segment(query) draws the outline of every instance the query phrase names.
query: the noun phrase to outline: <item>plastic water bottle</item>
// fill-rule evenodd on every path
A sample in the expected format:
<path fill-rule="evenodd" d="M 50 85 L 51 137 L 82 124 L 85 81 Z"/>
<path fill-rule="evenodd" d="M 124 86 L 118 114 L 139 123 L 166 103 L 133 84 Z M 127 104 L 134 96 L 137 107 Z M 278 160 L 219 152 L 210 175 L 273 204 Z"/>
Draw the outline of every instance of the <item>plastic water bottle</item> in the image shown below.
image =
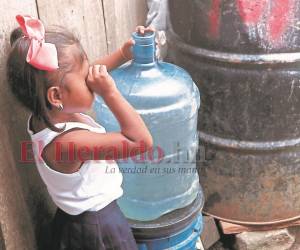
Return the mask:
<path fill-rule="evenodd" d="M 126 99 L 136 110 L 140 114 L 152 135 L 154 143 L 153 149 L 146 153 L 125 159 L 119 159 L 117 162 L 123 175 L 123 186 L 124 194 L 118 201 L 119 206 L 127 218 L 142 221 L 147 221 L 156 219 L 163 215 L 176 209 L 185 207 L 193 202 L 197 195 L 202 193 L 196 168 L 196 153 L 198 149 L 197 118 L 200 101 L 199 90 L 187 72 L 178 66 L 168 63 L 157 61 L 155 55 L 155 32 L 147 32 L 143 35 L 133 32 L 135 43 L 133 47 L 133 61 L 123 65 L 111 73 L 119 90 Z M 119 123 L 100 96 L 96 96 L 94 107 L 96 114 L 96 120 L 105 127 L 107 132 L 120 131 Z"/>

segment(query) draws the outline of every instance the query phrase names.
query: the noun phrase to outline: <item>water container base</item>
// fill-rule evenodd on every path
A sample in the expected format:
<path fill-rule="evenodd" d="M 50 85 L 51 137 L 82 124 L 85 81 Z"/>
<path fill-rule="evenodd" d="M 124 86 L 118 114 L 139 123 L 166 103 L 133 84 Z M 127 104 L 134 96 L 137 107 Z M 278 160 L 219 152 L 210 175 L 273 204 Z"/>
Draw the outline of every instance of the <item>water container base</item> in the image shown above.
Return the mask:
<path fill-rule="evenodd" d="M 157 238 L 168 237 L 173 234 L 183 229 L 189 225 L 199 214 L 202 210 L 204 203 L 204 201 L 202 193 L 198 193 L 196 199 L 188 206 L 184 208 L 178 209 L 166 214 L 155 220 L 151 221 L 142 221 L 128 220 L 136 239 L 153 239 Z"/>
<path fill-rule="evenodd" d="M 158 238 L 154 239 L 137 239 L 138 250 L 153 250 L 151 249 L 160 250 L 176 249 L 179 250 L 196 250 L 196 244 L 199 237 L 202 231 L 203 227 L 203 221 L 202 214 L 198 212 L 198 216 L 187 226 L 184 229 L 180 230 L 174 234 L 172 234 L 167 237 Z"/>

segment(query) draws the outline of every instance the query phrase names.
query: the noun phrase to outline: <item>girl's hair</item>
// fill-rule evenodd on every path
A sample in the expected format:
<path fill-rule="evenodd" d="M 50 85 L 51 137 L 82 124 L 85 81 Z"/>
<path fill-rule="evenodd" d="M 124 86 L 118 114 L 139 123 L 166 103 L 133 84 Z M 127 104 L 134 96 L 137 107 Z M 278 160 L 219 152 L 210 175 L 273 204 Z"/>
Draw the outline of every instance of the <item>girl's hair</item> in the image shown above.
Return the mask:
<path fill-rule="evenodd" d="M 51 43 L 55 45 L 57 50 L 59 69 L 54 72 L 54 74 L 41 70 L 35 68 L 26 62 L 26 58 L 30 43 L 30 39 L 24 36 L 21 29 L 17 28 L 13 30 L 10 36 L 10 43 L 12 47 L 7 60 L 7 79 L 12 92 L 20 102 L 24 105 L 40 120 L 44 121 L 47 127 L 55 131 L 60 132 L 63 130 L 56 127 L 50 120 L 49 112 L 52 108 L 52 107 L 47 98 L 47 91 L 52 85 L 54 80 L 58 81 L 60 78 L 60 85 L 65 74 L 71 71 L 75 64 L 79 60 L 81 64 L 87 56 L 82 47 L 78 38 L 74 36 L 71 32 L 60 26 L 53 26 L 45 32 L 45 42 Z"/>

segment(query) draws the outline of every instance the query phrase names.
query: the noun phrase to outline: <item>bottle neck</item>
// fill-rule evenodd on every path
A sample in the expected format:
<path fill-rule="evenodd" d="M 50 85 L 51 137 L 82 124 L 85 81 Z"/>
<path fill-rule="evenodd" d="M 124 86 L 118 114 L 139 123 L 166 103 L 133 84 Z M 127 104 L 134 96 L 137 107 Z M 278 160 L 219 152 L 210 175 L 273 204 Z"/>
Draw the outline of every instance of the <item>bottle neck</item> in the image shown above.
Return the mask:
<path fill-rule="evenodd" d="M 147 32 L 143 35 L 136 32 L 135 31 L 132 35 L 132 36 L 135 42 L 134 46 L 132 48 L 133 57 L 133 61 L 134 63 L 143 64 L 148 64 L 153 63 L 156 61 L 155 50 L 155 33 L 153 32 Z"/>

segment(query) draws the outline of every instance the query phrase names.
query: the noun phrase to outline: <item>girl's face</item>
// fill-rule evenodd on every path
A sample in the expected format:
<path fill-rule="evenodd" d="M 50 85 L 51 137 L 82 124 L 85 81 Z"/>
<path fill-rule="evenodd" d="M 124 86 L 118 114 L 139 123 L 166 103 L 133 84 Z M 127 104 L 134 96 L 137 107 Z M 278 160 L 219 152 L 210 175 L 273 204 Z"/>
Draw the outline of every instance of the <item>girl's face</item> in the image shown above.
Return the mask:
<path fill-rule="evenodd" d="M 61 84 L 61 99 L 63 106 L 63 111 L 67 113 L 74 113 L 83 112 L 91 108 L 92 104 L 94 100 L 94 95 L 92 91 L 87 87 L 86 80 L 88 75 L 89 69 L 89 64 L 87 59 L 84 59 L 83 63 L 77 63 L 70 72 L 66 73 L 63 78 Z"/>

